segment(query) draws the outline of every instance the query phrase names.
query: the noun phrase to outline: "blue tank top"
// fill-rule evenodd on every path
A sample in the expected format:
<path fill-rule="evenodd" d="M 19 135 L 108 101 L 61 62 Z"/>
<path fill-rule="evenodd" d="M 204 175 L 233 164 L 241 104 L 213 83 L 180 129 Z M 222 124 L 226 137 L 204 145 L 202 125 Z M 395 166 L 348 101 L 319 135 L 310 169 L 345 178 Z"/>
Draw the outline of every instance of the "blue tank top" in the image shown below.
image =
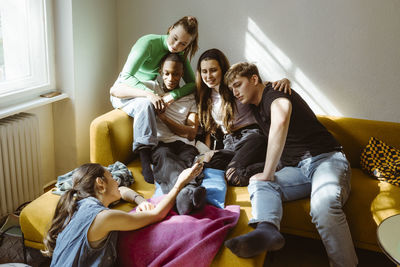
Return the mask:
<path fill-rule="evenodd" d="M 99 212 L 106 209 L 99 200 L 93 197 L 89 197 L 81 200 L 78 203 L 78 207 L 71 220 L 65 228 L 58 236 L 52 258 L 51 266 L 114 266 L 117 256 L 117 252 L 116 248 L 118 235 L 117 231 L 110 232 L 107 238 L 101 246 L 97 248 L 92 248 L 89 243 L 87 236 L 88 230 L 96 216 Z"/>

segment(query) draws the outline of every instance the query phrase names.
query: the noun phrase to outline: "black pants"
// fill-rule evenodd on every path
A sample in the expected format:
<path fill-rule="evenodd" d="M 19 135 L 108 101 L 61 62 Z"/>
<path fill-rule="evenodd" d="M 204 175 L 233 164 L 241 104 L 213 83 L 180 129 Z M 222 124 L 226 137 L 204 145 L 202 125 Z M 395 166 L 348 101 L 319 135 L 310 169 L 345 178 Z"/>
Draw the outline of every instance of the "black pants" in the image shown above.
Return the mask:
<path fill-rule="evenodd" d="M 192 166 L 195 156 L 199 154 L 199 153 L 196 147 L 187 144 L 181 141 L 174 141 L 176 142 L 169 143 L 159 142 L 159 143 L 152 153 L 153 174 L 156 182 L 160 184 L 163 193 L 166 194 L 172 189 L 176 182 L 180 173 L 185 169 Z M 176 204 L 179 214 L 188 214 L 192 209 L 201 207 L 205 201 L 205 188 L 200 186 L 203 176 L 201 173 L 195 180 L 188 183 L 179 193 L 176 200 Z"/>
<path fill-rule="evenodd" d="M 169 143 L 159 142 L 156 148 L 153 150 L 152 155 L 153 172 L 156 182 L 159 183 L 164 194 L 168 193 L 173 187 L 180 173 L 185 169 L 192 166 L 195 156 L 198 155 L 198 151 L 196 147 L 187 144 L 181 141 L 174 141 L 176 142 Z"/>
<path fill-rule="evenodd" d="M 267 145 L 267 139 L 256 126 L 251 127 L 246 127 L 224 137 L 224 149 L 217 151 L 209 162 L 204 165 L 206 167 L 225 170 L 225 176 L 228 184 L 236 186 L 247 186 L 249 182 L 249 178 L 256 173 L 262 172 L 264 168 Z"/>

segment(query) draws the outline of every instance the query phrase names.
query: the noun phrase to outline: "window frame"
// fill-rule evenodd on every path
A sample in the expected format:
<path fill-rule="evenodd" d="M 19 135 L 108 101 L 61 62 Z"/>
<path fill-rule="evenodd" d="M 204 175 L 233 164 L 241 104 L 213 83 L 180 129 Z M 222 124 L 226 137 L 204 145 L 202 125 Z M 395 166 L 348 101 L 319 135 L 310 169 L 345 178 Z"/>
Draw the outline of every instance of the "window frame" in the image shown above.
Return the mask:
<path fill-rule="evenodd" d="M 34 26 L 29 25 L 27 31 L 32 30 L 32 32 L 28 38 L 28 42 L 34 42 L 35 44 L 30 43 L 28 52 L 31 75 L 11 81 L 2 82 L 0 93 L 0 109 L 26 102 L 38 97 L 44 93 L 55 89 L 55 67 L 54 34 L 53 5 L 52 0 L 25 0 L 27 20 L 34 19 L 38 20 Z M 41 59 L 39 64 L 37 58 Z M 35 14 L 31 15 L 33 11 Z M 6 0 L 0 0 L 1 1 L 8 1 Z M 7 89 L 4 88 L 8 85 Z M 36 69 L 41 68 L 41 70 Z"/>

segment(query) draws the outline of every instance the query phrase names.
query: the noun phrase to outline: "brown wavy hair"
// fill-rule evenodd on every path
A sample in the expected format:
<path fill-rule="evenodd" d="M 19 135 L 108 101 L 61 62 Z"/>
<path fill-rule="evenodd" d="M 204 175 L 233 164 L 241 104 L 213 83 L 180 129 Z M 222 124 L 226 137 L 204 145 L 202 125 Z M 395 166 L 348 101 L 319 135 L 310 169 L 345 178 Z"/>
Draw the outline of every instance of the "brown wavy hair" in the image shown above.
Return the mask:
<path fill-rule="evenodd" d="M 211 115 L 212 105 L 211 92 L 212 89 L 207 86 L 203 81 L 201 75 L 201 62 L 204 60 L 216 60 L 221 68 L 221 78 L 219 90 L 219 93 L 222 97 L 222 104 L 224 113 L 223 116 L 223 122 L 224 126 L 228 132 L 232 132 L 234 113 L 234 109 L 236 108 L 235 99 L 232 93 L 224 82 L 223 78 L 230 66 L 228 59 L 220 50 L 214 48 L 206 51 L 201 55 L 197 63 L 196 80 L 196 85 L 197 89 L 196 96 L 198 107 L 199 120 L 201 125 L 207 133 L 215 133 L 217 126 Z"/>
<path fill-rule="evenodd" d="M 171 26 L 168 29 L 167 34 L 169 34 L 172 29 L 180 25 L 182 25 L 186 32 L 191 35 L 193 39 L 192 40 L 190 44 L 185 48 L 184 52 L 184 56 L 185 60 L 189 55 L 189 60 L 191 60 L 193 56 L 194 56 L 198 49 L 198 22 L 196 18 L 192 16 L 185 16 L 176 22 Z"/>
<path fill-rule="evenodd" d="M 104 167 L 99 164 L 85 164 L 79 167 L 73 174 L 73 185 L 72 189 L 66 191 L 59 199 L 51 225 L 43 241 L 44 242 L 45 250 L 41 252 L 46 256 L 51 257 L 55 248 L 57 238 L 60 232 L 62 232 L 70 221 L 77 208 L 77 203 L 78 201 L 88 197 L 96 197 L 97 193 L 96 180 L 97 176 L 107 183 L 107 181 L 104 176 L 105 172 Z"/>

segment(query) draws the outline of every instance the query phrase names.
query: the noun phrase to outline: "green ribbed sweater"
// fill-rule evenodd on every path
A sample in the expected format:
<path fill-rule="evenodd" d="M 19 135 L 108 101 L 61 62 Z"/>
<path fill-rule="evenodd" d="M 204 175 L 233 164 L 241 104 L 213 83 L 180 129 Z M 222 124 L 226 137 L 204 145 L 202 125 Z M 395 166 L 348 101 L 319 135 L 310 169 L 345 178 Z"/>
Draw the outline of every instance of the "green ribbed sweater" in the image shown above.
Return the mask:
<path fill-rule="evenodd" d="M 137 40 L 137 41 L 132 48 L 127 60 L 118 78 L 118 81 L 133 87 L 142 89 L 148 91 L 152 91 L 143 84 L 144 81 L 155 80 L 159 72 L 160 62 L 163 57 L 169 52 L 167 45 L 167 35 L 161 35 L 149 34 L 151 35 L 146 35 Z M 193 92 L 195 87 L 195 76 L 189 61 L 186 58 L 185 62 L 183 80 L 185 81 L 185 85 L 170 92 L 172 96 L 175 100 Z M 183 56 L 183 52 L 179 54 Z"/>

